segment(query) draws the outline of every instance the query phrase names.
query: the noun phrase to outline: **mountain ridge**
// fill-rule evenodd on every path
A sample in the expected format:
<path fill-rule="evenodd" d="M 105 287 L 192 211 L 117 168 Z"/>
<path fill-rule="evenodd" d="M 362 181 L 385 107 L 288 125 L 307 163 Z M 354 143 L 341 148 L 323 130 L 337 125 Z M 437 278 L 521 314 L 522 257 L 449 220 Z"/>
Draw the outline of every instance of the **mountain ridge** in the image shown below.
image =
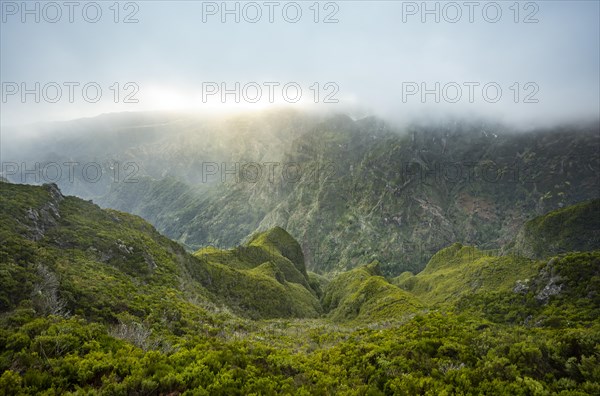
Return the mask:
<path fill-rule="evenodd" d="M 161 190 L 173 184 L 164 180 L 143 179 L 139 185 L 117 184 L 112 192 L 99 202 L 104 206 L 122 207 L 142 215 L 192 251 L 207 244 L 228 248 L 245 241 L 256 230 L 264 231 L 275 226 L 284 227 L 302 244 L 309 270 L 323 273 L 343 271 L 373 260 L 380 260 L 387 275 L 421 270 L 436 251 L 456 241 L 486 249 L 501 248 L 511 242 L 514 235 L 526 221 L 549 210 L 597 197 L 600 184 L 596 173 L 600 166 L 600 142 L 596 129 L 561 128 L 520 134 L 474 125 L 458 124 L 444 128 L 432 127 L 408 128 L 399 133 L 379 119 L 352 120 L 344 118 L 324 121 L 296 137 L 283 153 L 278 166 L 271 169 L 275 177 L 273 183 L 267 176 L 267 168 L 263 166 L 262 177 L 251 183 L 246 179 L 215 184 L 208 189 L 183 183 L 173 186 L 173 193 L 182 199 L 163 199 Z M 152 186 L 147 197 L 137 187 Z M 287 180 L 282 172 L 285 164 L 299 164 L 288 167 Z M 357 240 L 351 244 L 340 243 L 347 240 Z"/>

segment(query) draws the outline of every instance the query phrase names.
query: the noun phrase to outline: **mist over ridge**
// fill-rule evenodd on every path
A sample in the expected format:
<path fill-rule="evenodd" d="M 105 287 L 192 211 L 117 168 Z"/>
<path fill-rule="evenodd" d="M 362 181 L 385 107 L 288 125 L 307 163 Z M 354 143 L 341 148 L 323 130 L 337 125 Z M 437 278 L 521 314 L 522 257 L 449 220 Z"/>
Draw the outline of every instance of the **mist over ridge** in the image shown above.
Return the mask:
<path fill-rule="evenodd" d="M 3 176 L 15 182 L 30 183 L 56 182 L 64 193 L 90 199 L 104 207 L 113 208 L 140 215 L 167 235 L 193 251 L 207 245 L 229 248 L 244 241 L 255 231 L 281 226 L 301 242 L 309 269 L 323 273 L 353 268 L 366 260 L 379 260 L 385 273 L 396 274 L 407 269 L 419 271 L 436 251 L 456 241 L 489 249 L 503 248 L 517 229 L 532 216 L 597 196 L 600 143 L 599 123 L 592 121 L 533 128 L 517 128 L 484 118 L 460 119 L 450 117 L 422 119 L 403 124 L 386 121 L 376 116 L 359 117 L 341 113 L 282 109 L 210 115 L 168 112 L 120 113 L 38 126 L 38 137 L 11 144 L 10 139 L 3 144 Z M 357 239 L 356 246 L 343 243 L 347 239 Z"/>

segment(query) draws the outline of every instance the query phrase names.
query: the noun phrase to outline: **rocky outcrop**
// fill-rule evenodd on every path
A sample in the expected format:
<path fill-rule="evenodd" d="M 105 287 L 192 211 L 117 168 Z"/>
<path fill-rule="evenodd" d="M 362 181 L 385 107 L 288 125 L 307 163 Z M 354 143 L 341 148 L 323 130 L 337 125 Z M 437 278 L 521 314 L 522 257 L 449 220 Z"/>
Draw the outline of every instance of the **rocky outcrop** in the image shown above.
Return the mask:
<path fill-rule="evenodd" d="M 550 297 L 558 295 L 562 291 L 561 277 L 556 274 L 555 265 L 557 260 L 553 257 L 540 272 L 536 280 L 537 289 L 539 290 L 535 296 L 536 300 L 544 304 L 545 304 L 549 301 Z"/>
<path fill-rule="evenodd" d="M 33 241 L 37 241 L 41 240 L 49 229 L 56 226 L 60 216 L 59 206 L 64 197 L 56 184 L 45 184 L 44 187 L 49 194 L 50 199 L 40 207 L 36 208 L 27 208 L 26 215 L 25 226 L 28 231 L 26 236 Z"/>

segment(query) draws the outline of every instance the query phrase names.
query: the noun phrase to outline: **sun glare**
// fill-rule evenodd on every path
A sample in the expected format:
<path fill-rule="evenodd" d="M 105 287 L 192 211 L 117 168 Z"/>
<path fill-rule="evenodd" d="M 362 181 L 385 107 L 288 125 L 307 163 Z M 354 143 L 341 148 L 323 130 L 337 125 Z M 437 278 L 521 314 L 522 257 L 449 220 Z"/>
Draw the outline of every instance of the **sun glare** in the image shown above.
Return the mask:
<path fill-rule="evenodd" d="M 140 103 L 145 111 L 157 110 L 160 111 L 179 111 L 199 113 L 217 113 L 248 112 L 268 110 L 284 107 L 291 107 L 304 110 L 314 107 L 316 104 L 308 99 L 302 98 L 295 102 L 287 101 L 283 98 L 273 98 L 269 99 L 266 95 L 253 103 L 243 100 L 237 101 L 233 99 L 233 94 L 225 98 L 218 94 L 208 95 L 202 92 L 188 92 L 163 86 L 153 85 L 140 92 Z"/>

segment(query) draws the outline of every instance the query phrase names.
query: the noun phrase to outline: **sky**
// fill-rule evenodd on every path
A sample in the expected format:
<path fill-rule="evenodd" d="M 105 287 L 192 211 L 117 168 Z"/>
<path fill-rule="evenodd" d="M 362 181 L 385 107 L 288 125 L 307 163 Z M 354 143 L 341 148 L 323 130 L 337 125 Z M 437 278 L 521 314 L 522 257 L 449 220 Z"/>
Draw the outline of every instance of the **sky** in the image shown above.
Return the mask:
<path fill-rule="evenodd" d="M 347 1 L 327 2 L 303 1 L 211 2 L 195 1 L 73 2 L 1 1 L 0 6 L 0 76 L 2 88 L 0 127 L 87 117 L 109 112 L 168 110 L 205 113 L 260 109 L 279 106 L 347 112 L 356 117 L 375 115 L 398 121 L 445 116 L 488 117 L 504 122 L 525 125 L 546 124 L 598 118 L 600 111 L 600 6 L 598 1 L 458 2 Z"/>

